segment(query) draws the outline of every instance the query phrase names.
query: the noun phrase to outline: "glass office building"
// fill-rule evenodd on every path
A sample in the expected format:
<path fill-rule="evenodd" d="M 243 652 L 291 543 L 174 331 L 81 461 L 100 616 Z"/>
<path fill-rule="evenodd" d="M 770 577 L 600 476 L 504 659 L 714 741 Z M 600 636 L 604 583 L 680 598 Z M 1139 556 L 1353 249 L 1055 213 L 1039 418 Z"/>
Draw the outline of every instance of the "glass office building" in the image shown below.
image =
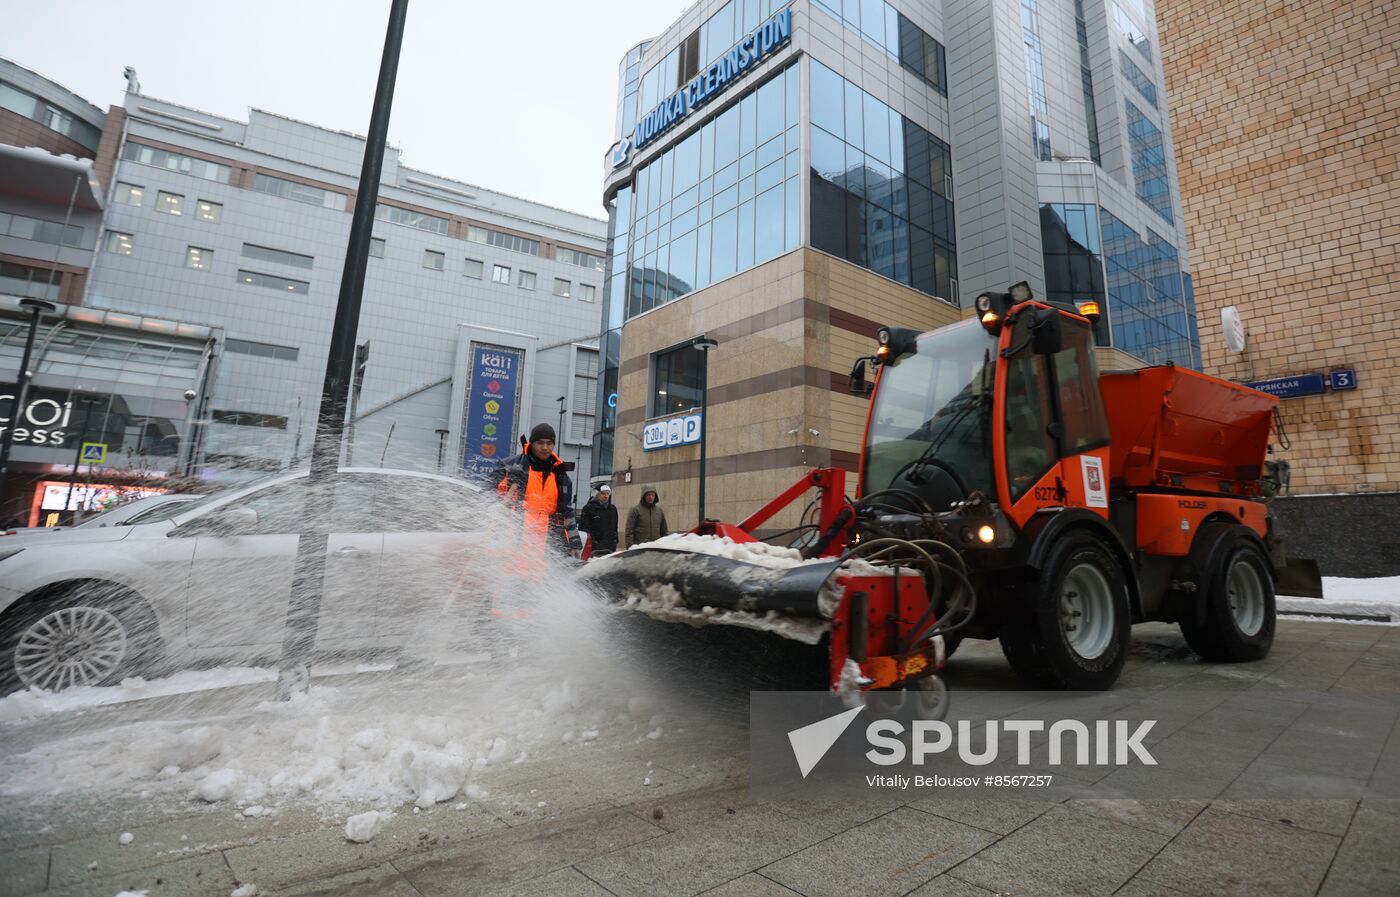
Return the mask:
<path fill-rule="evenodd" d="M 957 9 L 936 0 L 703 0 L 663 32 L 628 51 L 620 66 L 615 144 L 608 153 L 603 197 L 610 219 L 594 471 L 605 475 L 655 467 L 658 479 L 692 477 L 684 447 L 660 454 L 643 430 L 705 398 L 693 390 L 697 359 L 676 350 L 701 329 L 728 335 L 773 331 L 795 302 L 805 302 L 805 331 L 769 344 L 801 350 L 802 368 L 764 369 L 729 387 L 730 369 L 710 378 L 725 402 L 747 401 L 803 383 L 805 417 L 778 434 L 838 433 L 794 450 L 802 463 L 849 461 L 859 449 L 855 423 L 837 426 L 848 333 L 868 340 L 874 322 L 927 328 L 951 319 L 980 292 L 1028 279 L 1037 294 L 1070 304 L 1096 299 L 1106 311 L 1097 332 L 1100 347 L 1122 353 L 1115 364 L 1170 361 L 1198 367 L 1199 347 L 1152 8 L 1148 0 L 1077 0 L 1073 3 L 965 1 Z M 797 270 L 807 272 L 785 297 L 757 297 L 774 279 Z"/>

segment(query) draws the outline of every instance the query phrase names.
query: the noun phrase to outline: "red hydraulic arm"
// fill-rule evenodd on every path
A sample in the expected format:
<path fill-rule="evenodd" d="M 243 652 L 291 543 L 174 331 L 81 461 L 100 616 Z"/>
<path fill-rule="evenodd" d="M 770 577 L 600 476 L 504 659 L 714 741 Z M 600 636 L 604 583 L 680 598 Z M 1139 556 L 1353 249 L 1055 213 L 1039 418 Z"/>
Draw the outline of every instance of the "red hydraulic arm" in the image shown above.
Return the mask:
<path fill-rule="evenodd" d="M 848 511 L 845 496 L 845 483 L 846 471 L 838 468 L 812 469 L 807 475 L 737 525 L 708 520 L 694 529 L 694 533 L 729 537 L 737 542 L 759 541 L 751 534 L 759 527 L 783 509 L 803 496 L 813 487 L 821 490 L 818 526 L 822 535 L 832 534 L 816 557 L 836 557 L 843 551 L 849 539 L 849 531 L 853 518 Z M 844 511 L 845 520 L 839 520 Z"/>

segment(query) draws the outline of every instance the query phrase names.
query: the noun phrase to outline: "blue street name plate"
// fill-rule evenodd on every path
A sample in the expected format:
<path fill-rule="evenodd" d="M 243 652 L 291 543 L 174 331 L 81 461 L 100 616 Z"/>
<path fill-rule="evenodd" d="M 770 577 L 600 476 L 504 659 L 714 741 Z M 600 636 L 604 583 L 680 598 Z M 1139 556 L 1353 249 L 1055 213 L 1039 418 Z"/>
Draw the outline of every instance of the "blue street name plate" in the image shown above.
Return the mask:
<path fill-rule="evenodd" d="M 1291 398 L 1323 394 L 1325 390 L 1323 375 L 1314 373 L 1274 378 L 1259 381 L 1247 382 L 1244 385 L 1280 398 Z"/>

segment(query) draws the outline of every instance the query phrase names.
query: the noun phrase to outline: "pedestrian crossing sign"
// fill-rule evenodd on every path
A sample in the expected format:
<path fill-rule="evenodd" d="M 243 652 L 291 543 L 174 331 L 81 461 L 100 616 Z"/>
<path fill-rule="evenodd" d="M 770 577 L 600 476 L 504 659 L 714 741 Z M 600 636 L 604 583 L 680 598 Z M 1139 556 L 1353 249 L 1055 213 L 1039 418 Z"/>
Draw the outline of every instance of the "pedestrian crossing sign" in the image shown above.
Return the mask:
<path fill-rule="evenodd" d="M 81 461 L 85 463 L 94 464 L 105 464 L 108 445 L 104 443 L 83 442 L 81 450 Z"/>

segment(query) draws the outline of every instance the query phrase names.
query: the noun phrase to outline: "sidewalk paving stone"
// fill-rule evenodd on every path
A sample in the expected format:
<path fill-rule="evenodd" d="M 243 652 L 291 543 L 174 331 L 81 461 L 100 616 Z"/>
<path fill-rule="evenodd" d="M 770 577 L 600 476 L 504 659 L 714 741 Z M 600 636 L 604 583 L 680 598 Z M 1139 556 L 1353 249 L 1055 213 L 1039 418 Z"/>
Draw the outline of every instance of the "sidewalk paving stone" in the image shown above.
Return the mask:
<path fill-rule="evenodd" d="M 1045 813 L 1056 804 L 1049 802 L 1003 799 L 929 799 L 908 802 L 907 806 L 913 809 L 974 827 L 1000 835 L 1008 834 Z"/>
<path fill-rule="evenodd" d="M 1005 895 L 990 891 L 957 878 L 951 874 L 945 873 L 931 880 L 909 894 L 908 897 L 1005 897 Z"/>
<path fill-rule="evenodd" d="M 1234 897 L 1289 897 L 1295 895 L 1310 897 L 1316 892 L 1341 839 L 1333 836 L 1208 808 L 1142 869 L 1139 877 L 1202 897 L 1230 894 Z"/>
<path fill-rule="evenodd" d="M 857 893 L 871 897 L 899 897 L 994 842 L 997 836 L 980 829 L 901 807 L 762 868 L 762 874 L 809 897 L 840 897 Z"/>
<path fill-rule="evenodd" d="M 423 897 L 446 897 L 460 893 L 466 881 L 477 891 L 514 889 L 523 882 L 549 874 L 580 861 L 665 835 L 665 831 L 623 810 L 610 807 L 602 811 L 585 811 L 550 821 L 485 835 L 463 844 L 396 860 L 394 865 Z"/>
<path fill-rule="evenodd" d="M 346 873 L 284 889 L 266 889 L 259 887 L 258 897 L 336 897 L 422 897 L 390 862 Z"/>
<path fill-rule="evenodd" d="M 146 892 L 149 897 L 227 897 L 240 882 L 217 852 L 146 868 L 97 877 L 87 881 L 44 892 L 49 897 L 112 897 L 122 891 Z"/>
<path fill-rule="evenodd" d="M 1317 897 L 1394 897 L 1400 890 L 1400 808 L 1395 802 L 1375 803 L 1364 800 L 1358 808 Z"/>
<path fill-rule="evenodd" d="M 50 860 L 50 847 L 33 847 L 0 854 L 0 897 L 18 897 L 43 890 L 47 885 Z"/>
<path fill-rule="evenodd" d="M 372 841 L 362 844 L 349 843 L 344 836 L 344 818 L 328 827 L 223 851 L 228 864 L 240 878 L 262 883 L 267 887 L 283 887 L 358 869 L 376 866 L 394 858 L 475 837 L 483 832 L 506 829 L 505 823 L 473 807 L 457 812 L 440 805 L 431 812 L 414 814 L 411 807 L 400 807 L 392 818 L 387 821 Z"/>
<path fill-rule="evenodd" d="M 1209 804 L 1204 800 L 1147 800 L 1113 799 L 1075 799 L 1066 802 L 1065 806 L 1075 811 L 1108 818 L 1120 823 L 1170 836 L 1176 835 Z"/>
<path fill-rule="evenodd" d="M 701 897 L 801 897 L 800 893 L 774 881 L 758 873 L 748 873 L 710 890 L 704 891 Z"/>
<path fill-rule="evenodd" d="M 1072 895 L 1110 895 L 1130 878 L 1169 841 L 1169 836 L 1057 806 L 955 868 L 955 876 L 991 891 L 1053 893 L 1065 897 Z"/>
<path fill-rule="evenodd" d="M 762 867 L 830 836 L 823 828 L 793 819 L 771 807 L 747 806 L 707 823 L 675 832 L 575 865 L 590 878 L 621 897 L 663 897 L 695 894 Z"/>

